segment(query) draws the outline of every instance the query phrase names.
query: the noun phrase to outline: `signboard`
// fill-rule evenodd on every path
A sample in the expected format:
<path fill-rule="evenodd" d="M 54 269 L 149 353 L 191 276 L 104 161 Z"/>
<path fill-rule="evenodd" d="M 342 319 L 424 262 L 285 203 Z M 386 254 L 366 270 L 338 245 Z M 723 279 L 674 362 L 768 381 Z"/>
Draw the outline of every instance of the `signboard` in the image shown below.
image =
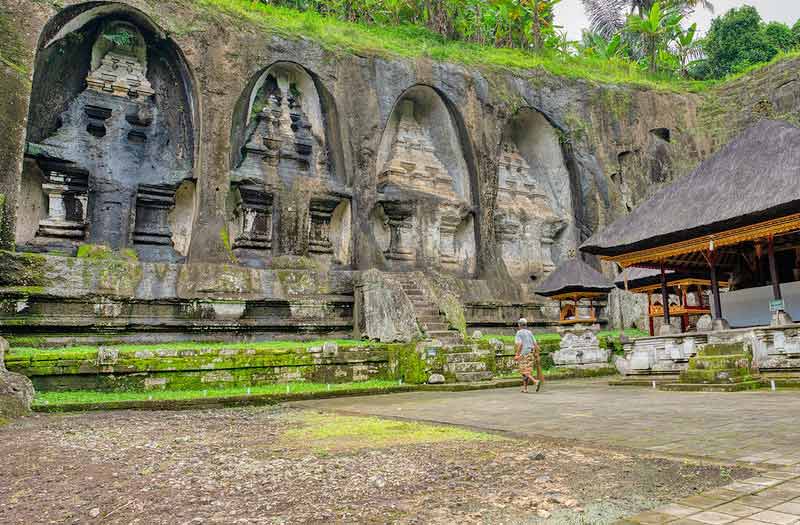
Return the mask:
<path fill-rule="evenodd" d="M 774 300 L 770 301 L 770 312 L 786 311 L 785 310 L 785 306 L 784 302 L 781 298 L 780 300 Z"/>

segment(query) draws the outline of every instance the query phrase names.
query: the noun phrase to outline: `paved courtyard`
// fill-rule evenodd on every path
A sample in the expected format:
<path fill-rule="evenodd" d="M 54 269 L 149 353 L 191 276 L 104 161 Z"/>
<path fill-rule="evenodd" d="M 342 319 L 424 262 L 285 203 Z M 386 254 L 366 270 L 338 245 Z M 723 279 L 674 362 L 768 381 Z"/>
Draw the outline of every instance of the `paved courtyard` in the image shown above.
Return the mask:
<path fill-rule="evenodd" d="M 551 382 L 538 394 L 519 394 L 516 388 L 463 392 L 422 392 L 370 397 L 344 398 L 296 403 L 303 406 L 361 414 L 396 417 L 471 426 L 489 430 L 514 432 L 532 437 L 567 439 L 605 448 L 627 447 L 662 454 L 708 458 L 715 461 L 749 463 L 762 470 L 761 475 L 692 496 L 632 517 L 619 523 L 692 525 L 699 524 L 800 524 L 800 392 L 766 390 L 742 393 L 690 393 L 662 392 L 652 389 L 608 386 L 604 380 Z"/>
<path fill-rule="evenodd" d="M 492 430 L 517 432 L 525 435 L 572 439 L 598 446 L 636 448 L 660 453 L 710 458 L 718 461 L 754 463 L 764 467 L 800 464 L 800 391 L 762 391 L 734 393 L 691 393 L 665 392 L 641 387 L 610 387 L 602 380 L 550 381 L 539 394 L 521 394 L 514 388 L 461 392 L 420 392 L 368 397 L 355 397 L 303 402 L 298 405 L 355 413 L 406 418 L 470 426 Z"/>

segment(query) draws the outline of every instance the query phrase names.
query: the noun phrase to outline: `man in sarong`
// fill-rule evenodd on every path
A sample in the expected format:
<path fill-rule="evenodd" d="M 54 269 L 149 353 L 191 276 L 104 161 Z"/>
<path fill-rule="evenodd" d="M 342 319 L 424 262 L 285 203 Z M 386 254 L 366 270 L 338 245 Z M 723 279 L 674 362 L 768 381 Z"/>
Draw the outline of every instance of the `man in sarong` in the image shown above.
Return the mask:
<path fill-rule="evenodd" d="M 540 372 L 537 374 L 541 377 L 537 379 L 532 376 L 534 363 L 539 371 L 540 369 L 540 363 L 539 359 L 540 351 L 540 347 L 531 331 L 527 329 L 527 319 L 521 318 L 518 322 L 518 331 L 516 332 L 515 341 L 516 352 L 515 359 L 518 363 L 520 372 L 523 378 L 522 393 L 528 393 L 528 385 L 532 383 L 536 385 L 536 391 L 540 391 L 542 379 Z"/>

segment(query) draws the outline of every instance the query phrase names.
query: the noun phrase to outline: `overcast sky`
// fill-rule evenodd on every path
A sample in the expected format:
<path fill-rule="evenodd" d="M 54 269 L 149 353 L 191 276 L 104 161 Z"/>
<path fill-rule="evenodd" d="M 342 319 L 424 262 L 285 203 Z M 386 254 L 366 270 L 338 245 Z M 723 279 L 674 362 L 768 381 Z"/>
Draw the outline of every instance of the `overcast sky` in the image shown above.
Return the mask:
<path fill-rule="evenodd" d="M 775 20 L 784 22 L 791 26 L 800 18 L 800 0 L 712 0 L 715 10 L 713 14 L 704 9 L 699 9 L 692 18 L 692 22 L 697 22 L 699 32 L 705 33 L 710 24 L 712 18 L 727 11 L 732 8 L 747 4 L 756 7 L 764 20 L 769 21 Z M 588 22 L 583 10 L 582 0 L 563 0 L 556 8 L 555 19 L 556 24 L 565 28 L 573 41 L 581 38 L 581 29 L 588 27 Z"/>

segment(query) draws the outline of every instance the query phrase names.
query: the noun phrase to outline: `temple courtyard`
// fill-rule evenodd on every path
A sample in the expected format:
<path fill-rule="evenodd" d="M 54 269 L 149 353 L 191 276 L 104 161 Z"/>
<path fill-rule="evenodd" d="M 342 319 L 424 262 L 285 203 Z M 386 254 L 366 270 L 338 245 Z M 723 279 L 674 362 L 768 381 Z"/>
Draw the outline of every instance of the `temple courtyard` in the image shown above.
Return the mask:
<path fill-rule="evenodd" d="M 602 380 L 550 381 L 541 393 L 524 395 L 513 388 L 463 392 L 418 392 L 297 402 L 274 406 L 182 411 L 116 411 L 34 415 L 0 427 L 5 457 L 0 464 L 0 523 L 508 523 L 683 523 L 790 524 L 800 520 L 800 452 L 793 432 L 800 413 L 800 392 L 787 391 L 722 394 L 665 392 L 639 387 L 610 387 Z"/>

